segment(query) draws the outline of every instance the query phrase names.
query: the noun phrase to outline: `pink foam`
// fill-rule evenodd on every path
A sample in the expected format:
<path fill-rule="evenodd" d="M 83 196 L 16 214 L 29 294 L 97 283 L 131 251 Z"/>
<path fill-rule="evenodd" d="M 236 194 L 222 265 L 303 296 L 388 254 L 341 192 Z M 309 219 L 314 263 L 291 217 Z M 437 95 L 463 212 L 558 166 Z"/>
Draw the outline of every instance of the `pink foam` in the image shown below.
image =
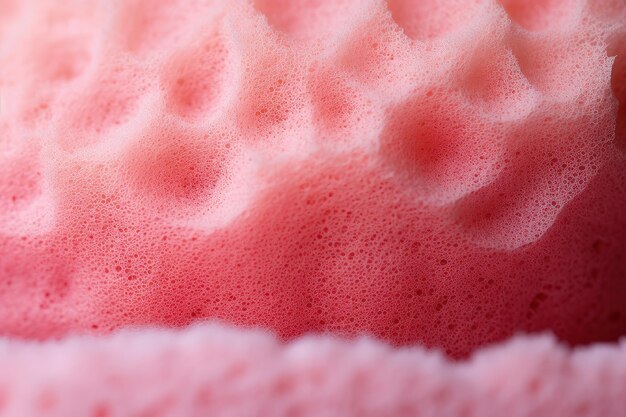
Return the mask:
<path fill-rule="evenodd" d="M 558 345 L 552 337 L 516 338 L 502 345 L 481 350 L 465 362 L 450 362 L 438 353 L 416 348 L 395 349 L 370 339 L 343 341 L 327 337 L 307 337 L 283 346 L 266 333 L 210 325 L 175 332 L 160 330 L 128 331 L 104 338 L 69 338 L 61 342 L 43 343 L 0 341 L 0 416 L 165 416 L 315 416 L 378 415 L 413 416 L 556 416 L 616 417 L 623 415 L 626 392 L 626 341 L 610 346 L 604 345 L 573 350 Z"/>
<path fill-rule="evenodd" d="M 624 4 L 610 0 L 485 1 L 269 1 L 158 1 L 106 2 L 2 1 L 0 9 L 0 335 L 41 340 L 76 333 L 105 333 L 130 325 L 180 326 L 215 317 L 234 324 L 270 328 L 285 340 L 310 332 L 374 335 L 396 345 L 419 343 L 461 357 L 488 343 L 505 339 L 518 332 L 550 331 L 570 345 L 616 340 L 626 333 L 626 213 L 626 160 L 624 156 Z"/>

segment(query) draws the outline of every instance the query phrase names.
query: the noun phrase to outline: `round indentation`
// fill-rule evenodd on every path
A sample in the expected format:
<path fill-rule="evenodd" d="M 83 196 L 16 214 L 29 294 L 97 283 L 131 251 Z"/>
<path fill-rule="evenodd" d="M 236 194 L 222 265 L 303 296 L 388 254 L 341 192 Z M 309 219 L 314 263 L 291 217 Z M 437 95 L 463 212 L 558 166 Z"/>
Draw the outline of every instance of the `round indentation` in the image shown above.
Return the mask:
<path fill-rule="evenodd" d="M 340 67 L 350 73 L 360 82 L 375 90 L 382 95 L 396 100 L 406 94 L 415 85 L 415 79 L 420 77 L 424 69 L 421 56 L 414 50 L 410 40 L 399 31 L 389 15 L 383 12 L 363 24 L 361 28 L 355 30 L 341 52 L 339 58 Z"/>
<path fill-rule="evenodd" d="M 80 39 L 75 39 L 69 38 L 45 43 L 45 45 L 38 45 L 38 49 L 34 58 L 37 71 L 42 75 L 45 80 L 52 81 L 69 81 L 77 77 L 84 71 L 90 60 L 90 54 L 88 49 Z"/>
<path fill-rule="evenodd" d="M 39 234 L 48 231 L 54 222 L 54 211 L 51 207 L 55 204 L 45 173 L 44 164 L 39 156 L 40 146 L 28 143 L 25 147 L 3 149 L 0 153 L 0 234 L 19 235 L 23 233 Z M 23 140 L 27 138 L 18 137 Z"/>
<path fill-rule="evenodd" d="M 115 22 L 110 37 L 118 37 L 117 41 L 121 43 L 122 48 L 134 54 L 141 55 L 154 53 L 158 55 L 163 53 L 164 48 L 170 48 L 187 40 L 196 38 L 196 31 L 214 26 L 215 21 L 223 15 L 223 8 L 231 3 L 217 0 L 192 1 L 174 0 L 147 1 L 142 0 L 128 0 L 111 5 L 114 10 Z M 201 16 L 201 20 L 197 19 Z"/>
<path fill-rule="evenodd" d="M 253 0 L 255 8 L 264 14 L 269 24 L 274 28 L 293 37 L 301 39 L 319 39 L 332 37 L 343 31 L 349 26 L 362 2 L 355 0 L 338 0 L 334 1 L 316 0 Z"/>
<path fill-rule="evenodd" d="M 587 9 L 593 14 L 603 20 L 613 22 L 622 22 L 626 21 L 626 3 L 622 0 L 587 0 Z"/>
<path fill-rule="evenodd" d="M 134 75 L 132 71 L 126 72 L 117 67 L 110 69 L 104 69 L 100 73 L 94 74 L 86 89 L 71 101 L 65 109 L 66 113 L 63 122 L 64 134 L 60 135 L 57 140 L 62 147 L 67 150 L 76 150 L 99 142 L 106 138 L 107 132 L 128 122 L 136 112 L 138 100 L 144 92 L 144 83 L 150 81 Z"/>
<path fill-rule="evenodd" d="M 277 56 L 250 63 L 249 62 L 242 80 L 241 98 L 237 108 L 237 120 L 240 128 L 248 138 L 255 138 L 266 133 L 270 129 L 287 121 L 289 117 L 304 105 L 300 95 L 304 89 L 301 76 L 295 72 L 291 57 L 283 57 Z"/>
<path fill-rule="evenodd" d="M 7 26 L 15 16 L 19 10 L 21 2 L 14 0 L 5 0 L 0 2 L 0 32 L 1 34 L 5 27 L 5 25 Z"/>
<path fill-rule="evenodd" d="M 17 155 L 11 155 L 11 152 L 2 151 L 6 153 L 0 156 L 0 203 L 1 211 L 5 213 L 29 203 L 34 197 L 40 193 L 41 183 L 43 179 L 43 170 L 37 157 L 38 151 L 38 147 L 31 146 L 26 149 L 19 151 Z"/>
<path fill-rule="evenodd" d="M 82 101 L 83 103 L 82 110 L 77 116 L 75 127 L 79 130 L 85 130 L 98 133 L 102 133 L 113 126 L 121 124 L 128 119 L 130 112 L 132 112 L 136 97 L 131 95 L 127 95 L 125 91 L 117 91 L 104 87 L 85 97 Z"/>
<path fill-rule="evenodd" d="M 309 88 L 311 95 L 314 108 L 314 117 L 316 124 L 324 130 L 335 131 L 340 130 L 347 127 L 350 122 L 350 117 L 355 111 L 353 103 L 356 91 L 348 85 L 345 79 L 335 71 L 316 72 L 309 80 Z"/>
<path fill-rule="evenodd" d="M 224 83 L 227 78 L 226 69 L 228 54 L 224 40 L 215 34 L 197 47 L 172 57 L 169 67 L 164 77 L 164 81 L 167 91 L 167 105 L 169 110 L 184 118 L 195 118 L 204 115 L 213 108 L 220 95 Z"/>
<path fill-rule="evenodd" d="M 498 0 L 505 10 L 513 22 L 530 31 L 540 31 L 550 29 L 562 29 L 576 21 L 579 17 L 585 3 L 580 0 Z"/>
<path fill-rule="evenodd" d="M 224 161 L 224 156 L 211 146 L 210 139 L 198 134 L 183 130 L 166 127 L 160 130 L 154 130 L 138 141 L 128 155 L 125 161 L 126 168 L 130 174 L 131 180 L 138 188 L 153 196 L 160 198 L 188 201 L 202 196 L 214 188 L 222 176 Z"/>
<path fill-rule="evenodd" d="M 467 71 L 463 77 L 462 86 L 465 93 L 472 102 L 481 107 L 484 112 L 499 119 L 508 120 L 515 120 L 524 118 L 535 108 L 537 101 L 537 93 L 522 72 L 513 53 L 507 49 L 488 45 L 488 47 L 478 49 L 471 58 Z"/>
<path fill-rule="evenodd" d="M 606 158 L 608 146 L 597 142 L 602 133 L 586 124 L 585 118 L 569 119 L 537 114 L 510 133 L 507 149 L 498 163 L 502 168 L 495 180 L 460 201 L 456 207 L 458 222 L 482 245 L 507 249 L 514 249 L 538 240 L 554 223 L 558 215 L 568 202 L 583 190 L 596 173 L 597 167 L 603 165 Z M 584 162 L 579 158 L 584 154 Z"/>
<path fill-rule="evenodd" d="M 594 57 L 600 58 L 597 51 L 587 43 L 574 39 L 564 37 L 548 38 L 531 33 L 512 33 L 509 39 L 509 44 L 523 74 L 530 82 L 541 91 L 559 100 L 568 100 L 581 92 L 587 77 L 596 77 L 589 71 L 597 71 L 597 66 L 590 64 Z"/>
<path fill-rule="evenodd" d="M 450 32 L 472 18 L 482 0 L 387 0 L 388 7 L 395 21 L 404 31 L 407 36 L 415 40 L 422 40 L 433 39 L 444 35 Z"/>
<path fill-rule="evenodd" d="M 182 7 L 179 0 L 168 0 L 156 2 L 148 2 L 141 0 L 124 2 L 125 7 L 120 9 L 121 14 L 118 23 L 121 25 L 119 29 L 124 39 L 125 47 L 129 50 L 135 52 L 143 52 L 155 47 L 169 39 L 181 30 L 180 22 L 176 20 L 182 17 L 180 12 L 176 11 Z"/>
<path fill-rule="evenodd" d="M 493 160 L 498 158 L 503 134 L 479 119 L 460 99 L 449 99 L 454 95 L 439 91 L 435 92 L 429 91 L 422 97 L 413 98 L 395 108 L 390 115 L 388 122 L 381 136 L 382 151 L 391 163 L 421 189 L 425 199 L 444 202 L 475 190 L 495 175 Z"/>

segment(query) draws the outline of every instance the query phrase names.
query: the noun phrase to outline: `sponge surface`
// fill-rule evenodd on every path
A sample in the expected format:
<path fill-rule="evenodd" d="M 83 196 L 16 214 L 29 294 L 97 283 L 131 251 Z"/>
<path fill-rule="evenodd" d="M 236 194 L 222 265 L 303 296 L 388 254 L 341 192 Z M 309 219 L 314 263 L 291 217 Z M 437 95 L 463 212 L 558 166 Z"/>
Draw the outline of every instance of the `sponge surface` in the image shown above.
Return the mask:
<path fill-rule="evenodd" d="M 626 7 L 622 1 L 598 0 L 466 0 L 426 1 L 408 0 L 102 1 L 0 1 L 0 335 L 41 340 L 77 332 L 105 333 L 126 325 L 182 325 L 213 317 L 235 324 L 274 329 L 282 339 L 322 330 L 344 335 L 367 333 L 397 344 L 422 343 L 461 357 L 484 343 L 505 339 L 517 331 L 551 331 L 570 344 L 615 340 L 626 333 L 626 199 L 624 38 Z"/>
<path fill-rule="evenodd" d="M 491 417 L 495 416 L 538 417 L 622 417 L 626 389 L 626 340 L 619 344 L 570 349 L 557 344 L 552 337 L 516 338 L 496 347 L 480 350 L 467 361 L 451 363 L 440 354 L 417 348 L 395 349 L 370 339 L 345 341 L 319 336 L 302 338 L 283 346 L 266 333 L 211 325 L 176 331 L 128 331 L 103 338 L 68 338 L 59 343 L 8 342 L 0 339 L 0 416 L 60 416 L 120 417 L 125 416 L 176 417 L 215 416 L 303 417 L 386 416 Z"/>

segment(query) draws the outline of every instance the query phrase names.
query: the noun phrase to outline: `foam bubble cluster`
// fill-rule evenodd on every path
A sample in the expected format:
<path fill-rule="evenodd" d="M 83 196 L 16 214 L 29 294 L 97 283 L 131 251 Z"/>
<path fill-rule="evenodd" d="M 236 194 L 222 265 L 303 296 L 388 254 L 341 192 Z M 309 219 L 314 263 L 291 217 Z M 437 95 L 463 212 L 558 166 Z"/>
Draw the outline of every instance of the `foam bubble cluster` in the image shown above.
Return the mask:
<path fill-rule="evenodd" d="M 394 349 L 370 339 L 343 341 L 326 337 L 308 337 L 283 345 L 267 334 L 212 325 L 174 331 L 128 331 L 105 338 L 68 338 L 59 343 L 0 342 L 0 416 L 95 416 L 231 416 L 248 415 L 273 417 L 304 416 L 370 416 L 389 415 L 401 417 L 426 416 L 458 417 L 464 415 L 479 417 L 513 415 L 521 417 L 551 416 L 621 417 L 626 390 L 626 343 L 570 350 L 557 344 L 551 337 L 518 338 L 496 347 L 481 350 L 466 361 L 450 362 L 440 354 L 419 348 Z"/>
<path fill-rule="evenodd" d="M 273 329 L 286 338 L 315 330 L 343 334 L 368 333 L 398 344 L 419 342 L 460 356 L 483 344 L 522 331 L 552 330 L 560 339 L 574 344 L 614 339 L 626 333 L 626 164 L 624 156 L 624 39 L 626 7 L 618 0 L 445 0 L 407 0 L 101 1 L 1 1 L 0 9 L 0 334 L 38 340 L 78 331 L 107 332 L 120 326 L 146 324 L 177 326 L 208 318 Z"/>

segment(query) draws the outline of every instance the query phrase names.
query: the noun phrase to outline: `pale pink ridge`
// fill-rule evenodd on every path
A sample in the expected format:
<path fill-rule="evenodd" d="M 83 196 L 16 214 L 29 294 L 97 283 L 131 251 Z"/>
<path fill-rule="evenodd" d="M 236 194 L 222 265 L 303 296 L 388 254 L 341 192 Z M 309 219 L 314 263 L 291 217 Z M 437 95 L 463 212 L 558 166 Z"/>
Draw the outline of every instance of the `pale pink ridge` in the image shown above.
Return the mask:
<path fill-rule="evenodd" d="M 496 347 L 484 348 L 468 360 L 454 363 L 446 360 L 442 354 L 418 348 L 393 348 L 368 338 L 344 341 L 328 337 L 305 337 L 284 345 L 268 334 L 258 331 L 236 329 L 219 325 L 205 325 L 177 331 L 127 331 L 105 338 L 69 338 L 61 342 L 35 343 L 0 341 L 0 416 L 101 417 L 135 416 L 306 417 L 386 416 L 471 417 L 513 416 L 518 417 L 623 417 L 626 394 L 626 341 L 611 346 L 601 345 L 571 350 L 557 344 L 552 337 L 515 338 Z"/>

